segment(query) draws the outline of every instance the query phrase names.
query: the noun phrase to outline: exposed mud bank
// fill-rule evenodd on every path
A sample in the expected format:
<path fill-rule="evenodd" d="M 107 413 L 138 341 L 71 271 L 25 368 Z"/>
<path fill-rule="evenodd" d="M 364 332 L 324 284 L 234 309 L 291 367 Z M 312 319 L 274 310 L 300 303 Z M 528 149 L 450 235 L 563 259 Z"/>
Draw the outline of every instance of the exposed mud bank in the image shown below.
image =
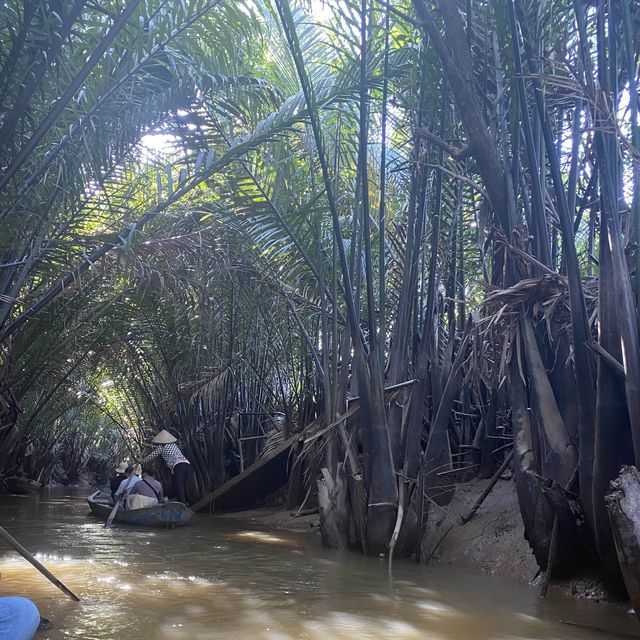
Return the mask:
<path fill-rule="evenodd" d="M 490 480 L 476 480 L 457 486 L 453 500 L 444 510 L 431 505 L 422 547 L 424 561 L 470 566 L 489 574 L 508 577 L 537 586 L 541 584 L 542 576 L 529 545 L 524 536 L 524 528 L 518 506 L 514 480 L 500 480 L 489 494 L 473 518 L 465 524 L 461 524 L 462 517 L 466 516 Z M 606 601 L 610 599 L 596 571 L 590 568 L 585 568 L 583 575 L 571 579 L 551 581 L 550 588 L 575 597 Z"/>
<path fill-rule="evenodd" d="M 317 536 L 319 545 L 321 542 L 319 527 L 319 516 L 317 513 L 309 515 L 293 517 L 294 511 L 289 510 L 285 510 L 281 507 L 262 507 L 257 509 L 220 513 L 215 514 L 215 517 L 234 520 L 235 519 L 255 522 L 257 526 L 282 531 L 289 531 L 308 532 L 312 535 Z"/>
<path fill-rule="evenodd" d="M 423 562 L 437 561 L 450 564 L 454 563 L 473 566 L 486 573 L 509 577 L 528 582 L 533 580 L 538 570 L 535 559 L 524 536 L 524 529 L 517 502 L 514 483 L 510 481 L 499 481 L 487 497 L 474 517 L 465 524 L 460 523 L 462 518 L 467 515 L 489 480 L 475 480 L 465 484 L 458 485 L 452 502 L 443 509 L 430 504 L 422 546 Z"/>

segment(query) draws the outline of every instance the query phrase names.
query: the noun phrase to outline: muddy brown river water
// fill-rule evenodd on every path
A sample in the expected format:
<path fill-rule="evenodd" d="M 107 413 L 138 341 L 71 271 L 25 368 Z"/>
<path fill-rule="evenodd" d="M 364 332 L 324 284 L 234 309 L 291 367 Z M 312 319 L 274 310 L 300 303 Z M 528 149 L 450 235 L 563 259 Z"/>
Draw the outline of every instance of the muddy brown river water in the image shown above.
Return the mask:
<path fill-rule="evenodd" d="M 307 533 L 274 531 L 248 520 L 196 515 L 190 527 L 171 531 L 116 528 L 108 531 L 89 513 L 83 494 L 68 495 L 53 491 L 30 497 L 6 496 L 0 498 L 0 522 L 82 599 L 78 604 L 68 599 L 11 549 L 0 548 L 0 595 L 26 595 L 36 602 L 43 616 L 51 619 L 51 629 L 36 635 L 39 640 L 84 639 L 197 640 L 201 639 L 328 640 L 356 639 L 435 640 L 609 640 L 640 637 L 640 625 L 624 606 L 577 601 L 551 593 L 546 601 L 538 597 L 536 588 L 451 567 L 418 567 L 410 562 L 396 561 L 390 576 L 385 561 L 321 549 L 318 536 Z"/>

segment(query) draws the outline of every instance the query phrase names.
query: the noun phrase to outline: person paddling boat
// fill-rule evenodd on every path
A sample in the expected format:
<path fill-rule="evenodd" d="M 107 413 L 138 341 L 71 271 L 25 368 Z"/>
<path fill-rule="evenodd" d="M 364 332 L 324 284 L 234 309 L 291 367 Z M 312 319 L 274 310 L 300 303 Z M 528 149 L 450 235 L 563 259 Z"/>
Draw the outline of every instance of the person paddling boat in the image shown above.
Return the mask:
<path fill-rule="evenodd" d="M 114 499 L 121 482 L 127 478 L 126 470 L 127 466 L 126 462 L 121 462 L 119 466 L 115 470 L 115 475 L 111 478 L 110 483 L 111 496 Z"/>
<path fill-rule="evenodd" d="M 189 461 L 176 444 L 177 439 L 166 430 L 162 430 L 151 441 L 155 446 L 151 453 L 143 458 L 140 462 L 143 466 L 156 458 L 161 457 L 173 475 L 174 489 L 175 494 L 178 501 L 188 505 L 186 487 L 190 470 L 190 465 Z"/>
<path fill-rule="evenodd" d="M 128 466 L 125 471 L 126 475 L 124 480 L 122 480 L 118 488 L 114 497 L 114 501 L 116 501 L 123 497 L 126 502 L 126 497 L 129 493 L 141 479 L 141 465 L 137 463 L 136 467 Z M 126 508 L 126 504 L 121 504 L 122 507 Z"/>
<path fill-rule="evenodd" d="M 136 482 L 140 480 L 139 476 L 141 472 L 140 465 L 135 468 L 131 465 L 126 468 L 127 478 L 122 481 L 114 497 L 114 505 L 106 521 L 104 526 L 106 529 L 110 529 L 120 507 L 126 510 L 126 500 L 129 490 L 135 486 Z"/>

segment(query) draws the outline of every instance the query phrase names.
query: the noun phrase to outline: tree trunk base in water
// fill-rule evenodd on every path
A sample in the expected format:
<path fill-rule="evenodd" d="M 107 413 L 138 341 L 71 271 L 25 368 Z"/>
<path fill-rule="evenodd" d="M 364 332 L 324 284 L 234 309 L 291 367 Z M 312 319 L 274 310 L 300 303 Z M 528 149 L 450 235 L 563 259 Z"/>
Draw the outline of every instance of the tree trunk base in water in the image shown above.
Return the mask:
<path fill-rule="evenodd" d="M 349 548 L 349 519 L 348 496 L 344 467 L 339 463 L 334 479 L 327 468 L 322 469 L 322 476 L 318 482 L 318 498 L 320 518 L 320 526 L 323 545 L 330 548 L 345 550 Z"/>
<path fill-rule="evenodd" d="M 367 545 L 368 555 L 377 556 L 386 556 L 389 551 L 389 544 L 391 540 L 396 522 L 397 512 L 397 504 L 369 504 L 367 511 Z"/>
<path fill-rule="evenodd" d="M 347 478 L 351 510 L 350 533 L 350 537 L 354 544 L 359 546 L 364 555 L 368 555 L 367 540 L 366 536 L 367 526 L 367 505 L 368 499 L 367 492 L 362 479 L 360 475 L 356 476 L 349 474 Z"/>
<path fill-rule="evenodd" d="M 536 559 L 537 564 L 541 569 L 545 570 L 548 556 L 553 518 L 553 509 L 543 495 L 537 477 L 531 472 L 516 465 L 515 474 L 515 479 L 520 513 L 524 524 L 525 537 Z"/>
<path fill-rule="evenodd" d="M 553 565 L 550 569 L 551 577 L 566 578 L 571 576 L 589 561 L 587 550 L 588 546 L 583 543 L 588 533 L 584 524 L 584 514 L 577 497 L 555 482 L 545 479 L 534 473 L 516 467 L 516 483 L 519 505 L 525 529 L 525 537 L 533 552 L 540 569 L 546 572 L 554 522 L 558 518 L 557 533 L 557 551 Z"/>
<path fill-rule="evenodd" d="M 615 542 L 618 560 L 630 600 L 637 617 L 640 619 L 640 475 L 634 466 L 624 466 L 617 479 L 613 480 L 610 485 L 611 490 L 605 499 Z"/>

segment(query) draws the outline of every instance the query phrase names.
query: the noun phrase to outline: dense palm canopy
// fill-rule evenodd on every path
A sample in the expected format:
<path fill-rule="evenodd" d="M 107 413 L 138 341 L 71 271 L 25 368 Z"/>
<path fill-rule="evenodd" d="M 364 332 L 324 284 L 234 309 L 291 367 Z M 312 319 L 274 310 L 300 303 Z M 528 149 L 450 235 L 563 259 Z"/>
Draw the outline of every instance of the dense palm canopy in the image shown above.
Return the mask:
<path fill-rule="evenodd" d="M 615 579 L 617 568 L 603 497 L 621 464 L 640 459 L 640 346 L 638 339 L 637 237 L 640 232 L 638 97 L 639 8 L 636 3 L 505 0 L 310 3 L 211 0 L 90 3 L 5 2 L 0 35 L 0 445 L 3 475 L 50 476 L 60 462 L 72 482 L 82 468 L 103 469 L 116 455 L 133 456 L 154 429 L 167 425 L 179 434 L 194 465 L 195 491 L 202 495 L 255 460 L 264 449 L 315 419 L 335 426 L 303 449 L 303 496 L 319 493 L 325 543 L 346 547 L 351 529 L 364 552 L 414 551 L 430 505 L 447 505 L 457 481 L 492 474 L 512 448 L 518 495 L 527 534 L 540 566 L 570 571 L 581 542 Z M 353 395 L 359 397 L 357 419 L 339 421 Z M 577 502 L 587 527 L 578 532 L 574 515 Z M 414 380 L 391 395 L 384 388 Z"/>

